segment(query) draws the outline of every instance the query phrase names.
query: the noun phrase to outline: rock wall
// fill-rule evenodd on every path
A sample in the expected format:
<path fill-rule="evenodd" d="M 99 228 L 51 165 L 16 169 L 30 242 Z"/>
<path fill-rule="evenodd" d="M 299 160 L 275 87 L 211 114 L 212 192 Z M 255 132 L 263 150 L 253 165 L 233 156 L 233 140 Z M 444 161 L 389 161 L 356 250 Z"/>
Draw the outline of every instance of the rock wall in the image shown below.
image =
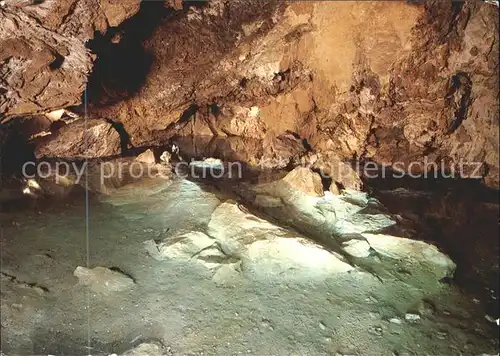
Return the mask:
<path fill-rule="evenodd" d="M 165 136 L 182 135 L 236 136 L 258 138 L 292 132 L 307 140 L 314 150 L 343 159 L 366 158 L 390 166 L 396 163 L 406 171 L 410 162 L 441 162 L 448 169 L 464 166 L 463 175 L 472 174 L 477 166 L 460 161 L 481 163 L 479 172 L 490 186 L 498 186 L 498 18 L 496 6 L 480 2 L 459 3 L 430 1 L 423 5 L 395 2 L 304 2 L 260 5 L 240 1 L 227 5 L 217 0 L 202 8 L 193 8 L 184 15 L 162 24 L 145 45 L 154 55 L 153 69 L 141 91 L 132 98 L 114 105 L 96 108 L 95 113 L 123 123 L 135 145 L 153 144 Z"/>
<path fill-rule="evenodd" d="M 139 11 L 140 0 L 69 0 L 47 1 L 5 0 L 0 7 L 0 120 L 18 116 L 42 113 L 81 103 L 88 76 L 92 70 L 93 55 L 86 47 L 86 41 L 93 38 L 96 31 L 105 32 L 110 26 L 116 26 Z"/>
<path fill-rule="evenodd" d="M 323 155 L 316 165 L 320 168 L 329 161 L 359 159 L 370 160 L 405 171 L 425 170 L 424 162 L 437 162 L 450 170 L 459 168 L 462 176 L 479 175 L 489 186 L 499 187 L 498 86 L 498 15 L 496 6 L 480 1 L 455 2 L 430 0 L 422 4 L 399 2 L 260 2 L 245 0 L 228 2 L 213 0 L 202 6 L 186 6 L 177 1 L 166 4 L 180 10 L 163 20 L 141 47 L 152 59 L 142 87 L 124 96 L 114 88 L 99 88 L 99 74 L 92 78 L 90 114 L 92 118 L 106 118 L 122 125 L 134 146 L 160 145 L 174 135 L 197 135 L 268 140 L 287 133 L 306 141 L 307 148 Z M 90 36 L 89 28 L 105 32 L 106 26 L 114 26 L 138 10 L 133 0 L 117 5 L 101 1 L 101 12 L 93 8 L 87 24 L 75 25 L 77 10 L 91 0 L 77 4 L 57 26 L 48 15 L 41 19 L 51 24 L 54 35 L 63 34 L 66 41 L 78 36 L 79 65 L 72 65 L 67 54 L 61 68 L 51 74 L 47 89 L 25 80 L 27 88 L 18 99 L 11 90 L 0 98 L 0 107 L 5 115 L 32 113 L 77 103 L 90 68 L 91 56 L 80 41 Z M 106 39 L 110 45 L 129 40 L 132 35 L 125 30 Z M 15 15 L 8 7 L 0 10 L 6 19 Z M 54 60 L 47 55 L 43 68 L 50 68 Z M 19 65 L 11 54 L 8 66 Z M 63 94 L 49 91 L 52 85 L 58 87 Z M 35 30 L 37 37 L 44 31 Z M 10 77 L 0 73 L 0 79 Z"/>

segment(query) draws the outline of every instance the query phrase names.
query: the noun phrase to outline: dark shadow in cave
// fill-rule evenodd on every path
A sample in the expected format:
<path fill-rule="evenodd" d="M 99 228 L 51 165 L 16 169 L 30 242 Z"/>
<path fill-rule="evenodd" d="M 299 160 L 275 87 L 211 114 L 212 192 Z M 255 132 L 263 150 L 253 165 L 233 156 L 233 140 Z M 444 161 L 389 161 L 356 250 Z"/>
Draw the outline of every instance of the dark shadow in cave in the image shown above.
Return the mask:
<path fill-rule="evenodd" d="M 499 204 L 499 191 L 489 187 L 484 184 L 481 179 L 469 178 L 448 177 L 441 175 L 439 171 L 430 171 L 420 177 L 406 175 L 400 178 L 401 172 L 392 170 L 388 167 L 384 167 L 384 172 L 381 170 L 376 173 L 370 170 L 370 174 L 373 178 L 365 177 L 361 176 L 364 183 L 373 192 L 403 188 L 413 191 L 428 192 L 452 192 L 460 196 L 465 197 L 474 198 L 475 201 L 495 204 Z M 363 169 L 363 165 L 361 164 L 358 173 L 362 173 Z M 451 174 L 449 171 L 442 174 Z"/>
<path fill-rule="evenodd" d="M 173 9 L 165 7 L 162 1 L 143 1 L 137 14 L 118 27 L 109 29 L 106 34 L 96 33 L 95 38 L 88 43 L 88 48 L 97 55 L 93 71 L 89 78 L 87 97 L 89 103 L 98 106 L 105 106 L 123 100 L 136 94 L 145 82 L 146 77 L 150 71 L 153 60 L 153 56 L 144 49 L 143 42 L 149 38 L 161 22 L 174 13 Z"/>
<path fill-rule="evenodd" d="M 110 124 L 115 131 L 117 131 L 120 137 L 121 154 L 124 156 L 128 153 L 130 148 L 133 146 L 130 139 L 130 136 L 126 130 L 123 124 L 118 122 L 114 122 L 113 120 L 106 118 L 105 120 Z"/>
<path fill-rule="evenodd" d="M 499 229 L 498 221 L 500 196 L 499 191 L 488 187 L 478 179 L 431 177 L 414 178 L 407 176 L 395 179 L 392 172 L 387 170 L 384 178 L 363 179 L 372 196 L 378 200 L 393 214 L 397 214 L 403 217 L 406 225 L 416 232 L 415 239 L 434 244 L 451 257 L 457 266 L 453 280 L 457 286 L 483 301 L 485 307 L 491 315 L 497 315 L 499 306 L 491 296 L 498 296 L 499 291 L 498 270 L 499 245 L 498 241 Z"/>

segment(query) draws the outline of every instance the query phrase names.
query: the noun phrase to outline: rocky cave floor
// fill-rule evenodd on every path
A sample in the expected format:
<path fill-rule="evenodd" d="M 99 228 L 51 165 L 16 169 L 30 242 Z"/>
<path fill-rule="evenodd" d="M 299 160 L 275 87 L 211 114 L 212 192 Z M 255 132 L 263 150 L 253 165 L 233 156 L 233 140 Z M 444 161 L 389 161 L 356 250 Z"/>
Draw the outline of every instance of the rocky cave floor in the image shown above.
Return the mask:
<path fill-rule="evenodd" d="M 88 221 L 84 194 L 54 202 L 31 201 L 24 208 L 2 213 L 1 265 L 1 348 L 4 355 L 108 355 L 112 354 L 135 355 L 441 355 L 489 355 L 498 353 L 498 328 L 487 305 L 496 304 L 497 291 L 488 291 L 483 299 L 453 280 L 455 263 L 431 244 L 406 238 L 401 216 L 391 215 L 379 201 L 366 193 L 345 190 L 339 195 L 312 196 L 288 184 L 286 179 L 257 184 L 241 181 L 200 181 L 169 175 L 135 182 L 116 188 L 110 195 L 90 194 Z M 474 279 L 481 289 L 494 288 L 488 274 L 498 275 L 498 261 L 486 273 L 488 277 Z M 464 266 L 458 261 L 460 276 L 477 270 L 481 262 Z"/>

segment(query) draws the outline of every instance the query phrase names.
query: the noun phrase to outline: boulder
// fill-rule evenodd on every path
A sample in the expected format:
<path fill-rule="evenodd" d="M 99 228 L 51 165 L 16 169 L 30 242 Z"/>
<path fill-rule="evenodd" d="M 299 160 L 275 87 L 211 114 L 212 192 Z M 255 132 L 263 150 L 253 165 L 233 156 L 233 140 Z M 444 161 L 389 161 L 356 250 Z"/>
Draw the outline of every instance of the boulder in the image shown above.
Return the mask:
<path fill-rule="evenodd" d="M 353 270 L 353 267 L 334 254 L 322 248 L 316 244 L 303 238 L 297 237 L 293 238 L 283 237 L 273 238 L 272 236 L 268 239 L 255 241 L 247 246 L 247 250 L 243 262 L 244 269 L 246 274 L 268 279 L 276 275 L 291 277 L 303 277 L 317 275 L 330 275 L 338 273 L 345 273 Z"/>
<path fill-rule="evenodd" d="M 309 235 L 314 236 L 333 251 L 355 258 L 356 264 L 360 269 L 376 270 L 382 276 L 387 274 L 396 275 L 403 270 L 409 271 L 412 277 L 407 277 L 408 282 L 422 286 L 430 282 L 434 283 L 446 276 L 452 276 L 455 266 L 448 256 L 440 252 L 437 248 L 422 241 L 416 241 L 403 237 L 388 235 L 389 231 L 406 236 L 405 231 L 377 200 L 370 197 L 366 193 L 344 189 L 339 196 L 326 191 L 324 198 L 314 197 L 292 189 L 283 189 L 282 182 L 278 182 L 263 184 L 252 189 L 255 194 L 254 204 L 279 221 Z M 280 204 L 270 204 L 279 199 Z M 266 245 L 265 250 L 275 248 Z M 239 231 L 234 235 L 243 236 Z M 286 247 L 279 247 L 283 252 Z M 394 264 L 394 260 L 402 261 Z"/>
<path fill-rule="evenodd" d="M 101 294 L 106 294 L 128 290 L 134 287 L 135 281 L 129 276 L 117 270 L 114 270 L 99 266 L 92 269 L 79 266 L 74 270 L 74 276 L 78 278 L 80 284 L 89 287 L 93 292 Z"/>
<path fill-rule="evenodd" d="M 100 120 L 78 120 L 67 125 L 61 128 L 58 132 L 44 138 L 36 147 L 35 154 L 38 159 L 48 157 L 53 157 L 71 159 L 101 158 L 115 156 L 121 154 L 121 140 L 119 134 L 108 121 Z"/>
<path fill-rule="evenodd" d="M 287 231 L 276 226 L 265 220 L 259 218 L 248 212 L 244 208 L 234 201 L 228 200 L 217 207 L 213 213 L 210 221 L 208 225 L 207 233 L 218 240 L 224 247 L 224 249 L 228 251 L 232 254 L 240 254 L 246 250 L 245 246 L 254 241 L 264 238 L 274 236 L 272 237 L 287 235 Z M 229 220 L 232 224 L 227 224 Z"/>
<path fill-rule="evenodd" d="M 40 167 L 40 172 L 43 177 L 38 179 L 43 195 L 54 197 L 66 197 L 75 190 L 87 189 L 92 192 L 107 195 L 114 194 L 120 189 L 133 183 L 140 185 L 146 185 L 148 181 L 158 181 L 163 182 L 171 178 L 171 172 L 163 166 L 159 164 L 148 164 L 129 158 L 120 158 L 107 161 L 89 161 L 84 164 L 75 161 L 73 162 L 57 161 L 49 163 Z"/>
<path fill-rule="evenodd" d="M 343 190 L 341 194 L 334 194 L 329 191 L 324 192 L 324 197 L 313 196 L 295 188 L 283 179 L 276 181 L 262 184 L 252 187 L 250 191 L 254 194 L 253 204 L 261 208 L 273 217 L 302 231 L 319 233 L 337 236 L 346 233 L 351 233 L 361 230 L 365 232 L 374 229 L 379 230 L 395 224 L 391 217 L 380 212 L 380 216 L 373 217 L 369 216 L 365 218 L 365 213 L 358 217 L 357 213 L 368 207 L 368 195 L 359 191 Z M 354 226 L 361 222 L 361 226 Z M 376 215 L 377 211 L 370 212 Z M 375 226 L 379 222 L 379 227 Z"/>
<path fill-rule="evenodd" d="M 217 129 L 229 136 L 234 136 L 256 138 L 260 138 L 264 137 L 266 130 L 266 126 L 259 118 L 259 108 L 257 107 L 245 108 L 237 106 L 225 111 L 229 111 L 229 113 L 216 121 Z"/>
<path fill-rule="evenodd" d="M 139 163 L 140 162 L 153 165 L 154 164 L 156 163 L 155 155 L 151 149 L 149 149 L 144 152 L 138 155 L 136 159 Z"/>
<path fill-rule="evenodd" d="M 169 151 L 165 151 L 161 154 L 160 159 L 160 160 L 163 165 L 170 165 L 171 157 L 171 153 L 167 152 Z"/>
<path fill-rule="evenodd" d="M 351 239 L 343 243 L 342 247 L 345 252 L 354 257 L 363 258 L 367 258 L 370 254 L 370 245 L 367 241 L 355 239 Z"/>
<path fill-rule="evenodd" d="M 164 350 L 164 348 L 154 343 L 142 343 L 132 349 L 120 355 L 123 356 L 162 356 L 171 355 L 170 350 Z"/>
<path fill-rule="evenodd" d="M 324 196 L 323 186 L 321 178 L 319 174 L 315 173 L 309 169 L 304 167 L 297 167 L 284 177 L 282 181 L 287 184 L 294 189 L 298 190 L 307 194 L 307 195 L 319 197 Z"/>
<path fill-rule="evenodd" d="M 80 104 L 88 81 L 88 75 L 92 72 L 93 55 L 86 46 L 87 41 L 92 39 L 97 32 L 105 33 L 109 27 L 115 27 L 139 11 L 140 0 L 111 1 L 107 0 L 90 0 L 72 1 L 39 1 L 31 3 L 23 1 L 1 1 L 0 8 L 0 119 L 51 112 L 66 107 Z"/>
<path fill-rule="evenodd" d="M 388 215 L 384 214 L 366 214 L 359 212 L 337 221 L 334 227 L 334 231 L 336 235 L 357 234 L 367 232 L 375 233 L 380 232 L 391 226 L 396 225 L 396 221 Z"/>

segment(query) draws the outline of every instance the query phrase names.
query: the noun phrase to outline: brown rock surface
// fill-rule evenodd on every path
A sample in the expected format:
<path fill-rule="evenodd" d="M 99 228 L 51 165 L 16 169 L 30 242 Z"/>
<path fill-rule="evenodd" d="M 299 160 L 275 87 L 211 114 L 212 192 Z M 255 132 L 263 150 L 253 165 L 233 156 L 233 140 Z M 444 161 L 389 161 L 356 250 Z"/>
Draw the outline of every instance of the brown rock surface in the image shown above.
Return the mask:
<path fill-rule="evenodd" d="M 266 169 L 284 168 L 294 161 L 295 157 L 303 154 L 305 150 L 300 140 L 288 135 L 283 135 L 276 137 L 272 135 L 268 135 L 263 139 L 236 137 L 185 136 L 176 138 L 175 142 L 180 148 L 180 154 L 184 159 L 210 157 L 217 157 L 227 162 L 233 162 L 237 161 L 242 162 L 253 168 Z"/>
<path fill-rule="evenodd" d="M 426 162 L 442 165 L 441 171 L 454 170 L 456 176 L 477 176 L 494 188 L 499 185 L 498 84 L 498 15 L 496 6 L 483 2 L 447 2 L 430 0 L 422 4 L 398 2 L 268 2 L 264 5 L 250 0 L 227 2 L 213 0 L 203 6 L 187 6 L 161 21 L 138 48 L 151 57 L 151 64 L 139 88 L 118 100 L 96 97 L 89 109 L 93 117 L 105 117 L 121 124 L 135 146 L 160 145 L 175 135 L 198 135 L 260 139 L 274 142 L 275 138 L 291 134 L 303 141 L 310 150 L 346 161 L 359 158 L 372 160 L 398 170 L 424 172 Z M 4 64 L 0 77 L 3 88 L 0 101 L 3 116 L 43 112 L 78 103 L 90 70 L 91 56 L 81 41 L 92 36 L 90 29 L 103 32 L 109 26 L 114 26 L 137 11 L 137 3 L 132 0 L 126 2 L 100 1 L 98 7 L 90 0 L 77 2 L 69 0 L 58 3 L 56 11 L 48 11 L 51 3 L 24 7 L 17 13 L 10 4 L 1 9 L 0 30 L 6 43 L 0 51 Z M 33 36 L 10 36 L 14 18 L 26 25 L 22 32 Z M 127 31 L 119 32 L 119 41 L 128 42 Z M 183 5 L 176 0 L 166 4 L 179 10 Z M 266 152 L 274 150 L 273 144 L 263 146 Z M 37 54 L 37 61 L 24 60 L 33 57 L 34 50 Z M 15 91 L 11 88 L 23 85 L 24 90 Z M 33 18 L 44 23 L 42 29 Z"/>
<path fill-rule="evenodd" d="M 324 195 L 323 187 L 322 182 L 320 175 L 314 172 L 307 168 L 303 167 L 297 167 L 285 176 L 282 181 L 289 185 L 292 188 L 303 192 L 308 195 L 315 196 L 319 197 Z"/>
<path fill-rule="evenodd" d="M 85 120 L 79 120 L 61 128 L 58 132 L 48 137 L 44 137 L 42 142 L 38 144 L 35 154 L 37 158 L 50 157 L 55 157 L 73 159 L 95 158 L 115 156 L 121 154 L 121 143 L 119 133 L 113 128 L 111 124 L 104 120 L 88 120 L 87 124 Z"/>
<path fill-rule="evenodd" d="M 316 151 L 335 155 L 341 160 L 363 157 L 391 166 L 398 164 L 406 171 L 412 161 L 421 166 L 426 155 L 431 162 L 442 162 L 446 170 L 468 165 L 460 161 L 477 162 L 483 166 L 479 172 L 490 186 L 498 184 L 498 59 L 498 17 L 494 5 L 476 2 L 460 3 L 429 1 L 424 5 L 401 3 L 367 2 L 363 3 L 329 2 L 293 3 L 287 6 L 268 5 L 263 10 L 240 0 L 229 8 L 220 1 L 212 1 L 207 7 L 189 10 L 186 16 L 162 24 L 145 46 L 154 52 L 155 64 L 147 83 L 135 97 L 104 110 L 108 116 L 124 124 L 134 143 L 138 145 L 151 140 L 155 132 L 165 132 L 167 137 L 176 134 L 195 134 L 260 138 L 292 132 L 307 140 Z M 173 32 L 199 31 L 193 40 L 178 36 L 167 44 L 161 42 Z M 465 167 L 463 175 L 472 174 L 473 168 Z M 258 108 L 253 115 L 247 115 L 252 107 Z M 231 22 L 221 22 L 233 13 Z M 212 45 L 212 52 L 207 56 L 208 44 Z"/>
<path fill-rule="evenodd" d="M 156 162 L 155 156 L 152 150 L 149 149 L 137 156 L 136 160 L 139 162 L 145 163 L 148 164 L 155 164 Z"/>

